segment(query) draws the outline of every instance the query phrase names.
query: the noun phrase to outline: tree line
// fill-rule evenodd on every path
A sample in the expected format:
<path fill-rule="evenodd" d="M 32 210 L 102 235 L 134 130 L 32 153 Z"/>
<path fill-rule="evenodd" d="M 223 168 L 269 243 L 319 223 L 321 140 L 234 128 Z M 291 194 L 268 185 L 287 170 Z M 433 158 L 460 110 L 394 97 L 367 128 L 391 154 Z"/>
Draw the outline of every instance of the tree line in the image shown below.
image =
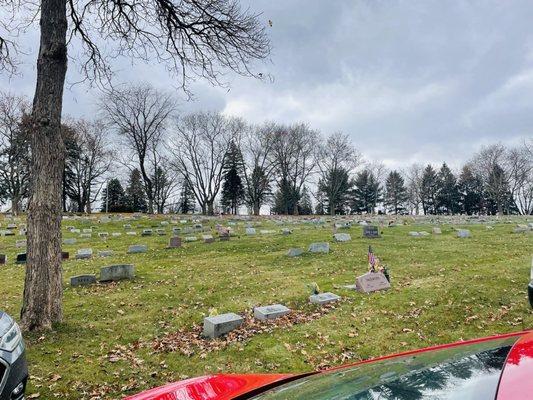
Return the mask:
<path fill-rule="evenodd" d="M 92 121 L 66 118 L 60 126 L 66 151 L 63 173 L 63 211 L 90 213 L 96 203 L 102 211 L 162 213 L 167 212 L 213 214 L 217 212 L 236 214 L 244 208 L 257 216 L 263 206 L 269 205 L 271 213 L 288 215 L 386 213 L 401 214 L 533 214 L 533 162 L 531 140 L 513 148 L 497 144 L 483 148 L 455 173 L 444 163 L 440 166 L 415 164 L 404 170 L 387 170 L 381 162 L 366 162 L 347 135 L 338 132 L 325 137 L 305 123 L 285 124 L 269 122 L 259 125 L 250 124 L 242 119 L 206 111 L 178 116 L 175 98 L 148 85 L 130 85 L 103 96 L 100 100 L 98 118 Z M 10 202 L 14 214 L 24 209 L 28 194 L 30 148 L 27 137 L 28 103 L 23 97 L 2 93 L 0 99 L 0 198 L 4 204 Z"/>

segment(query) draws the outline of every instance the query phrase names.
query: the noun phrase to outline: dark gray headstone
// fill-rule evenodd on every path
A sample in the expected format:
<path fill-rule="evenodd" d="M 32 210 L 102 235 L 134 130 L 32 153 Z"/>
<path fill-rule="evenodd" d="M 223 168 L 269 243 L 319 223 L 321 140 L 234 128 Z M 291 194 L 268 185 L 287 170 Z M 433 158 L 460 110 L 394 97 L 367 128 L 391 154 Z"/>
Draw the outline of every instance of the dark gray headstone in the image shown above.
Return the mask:
<path fill-rule="evenodd" d="M 128 253 L 143 253 L 147 252 L 147 246 L 145 245 L 132 245 L 128 247 Z"/>
<path fill-rule="evenodd" d="M 7 255 L 3 254 L 0 254 L 0 265 L 3 265 L 7 263 Z"/>
<path fill-rule="evenodd" d="M 169 238 L 169 243 L 168 247 L 171 248 L 177 248 L 181 247 L 181 238 L 177 236 L 176 236 Z"/>
<path fill-rule="evenodd" d="M 70 255 L 69 252 L 62 251 L 61 254 L 61 259 L 64 260 L 68 260 Z"/>
<path fill-rule="evenodd" d="M 25 253 L 19 253 L 18 255 L 17 253 L 16 263 L 19 264 L 25 264 L 27 259 L 27 254 Z"/>
<path fill-rule="evenodd" d="M 308 251 L 312 253 L 329 253 L 329 243 L 325 242 L 316 242 L 318 243 L 313 243 L 309 246 Z"/>
<path fill-rule="evenodd" d="M 379 227 L 374 225 L 364 225 L 363 228 L 363 237 L 366 238 L 379 238 L 380 236 Z"/>
<path fill-rule="evenodd" d="M 76 286 L 85 286 L 93 284 L 97 283 L 96 282 L 96 277 L 97 276 L 88 274 L 86 275 L 82 275 L 74 276 L 70 278 L 70 282 L 71 286 L 75 287 Z"/>

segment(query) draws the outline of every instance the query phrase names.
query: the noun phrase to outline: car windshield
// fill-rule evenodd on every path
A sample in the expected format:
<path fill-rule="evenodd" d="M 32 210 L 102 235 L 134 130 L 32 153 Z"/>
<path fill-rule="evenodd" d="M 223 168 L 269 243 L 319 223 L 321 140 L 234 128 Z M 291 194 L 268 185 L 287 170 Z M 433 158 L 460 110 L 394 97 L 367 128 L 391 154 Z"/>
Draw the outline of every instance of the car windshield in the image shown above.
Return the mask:
<path fill-rule="evenodd" d="M 407 399 L 411 400 L 424 399 L 445 399 L 478 400 L 494 399 L 499 379 L 506 357 L 517 337 L 512 337 L 444 349 L 397 357 L 332 371 L 304 378 L 281 386 L 254 397 L 255 400 L 303 399 L 308 400 L 368 400 Z"/>

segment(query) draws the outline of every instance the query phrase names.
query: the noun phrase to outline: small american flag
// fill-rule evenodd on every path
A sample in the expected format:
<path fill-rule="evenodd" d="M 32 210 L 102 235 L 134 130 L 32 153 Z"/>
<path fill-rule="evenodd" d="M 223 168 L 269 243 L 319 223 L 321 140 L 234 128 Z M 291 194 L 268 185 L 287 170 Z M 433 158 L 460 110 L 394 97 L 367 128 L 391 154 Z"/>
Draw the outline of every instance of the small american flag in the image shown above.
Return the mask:
<path fill-rule="evenodd" d="M 373 269 L 375 265 L 375 257 L 371 246 L 369 246 L 368 251 L 368 260 L 369 264 Z"/>

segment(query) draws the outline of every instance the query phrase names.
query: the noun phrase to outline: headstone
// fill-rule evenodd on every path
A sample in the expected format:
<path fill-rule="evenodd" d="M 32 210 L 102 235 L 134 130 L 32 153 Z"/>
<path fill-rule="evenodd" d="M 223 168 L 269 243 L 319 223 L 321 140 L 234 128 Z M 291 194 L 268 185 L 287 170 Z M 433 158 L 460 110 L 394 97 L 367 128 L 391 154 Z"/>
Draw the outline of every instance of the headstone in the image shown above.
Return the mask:
<path fill-rule="evenodd" d="M 17 229 L 17 225 L 15 224 L 10 223 L 10 225 L 9 223 L 6 227 L 6 229 L 10 230 L 14 230 Z"/>
<path fill-rule="evenodd" d="M 16 246 L 16 247 L 20 248 L 28 246 L 27 245 L 27 241 L 25 240 L 17 240 L 15 244 Z"/>
<path fill-rule="evenodd" d="M 92 228 L 85 228 L 81 231 L 84 233 L 91 233 L 93 232 Z"/>
<path fill-rule="evenodd" d="M 219 235 L 220 242 L 221 241 L 229 241 L 230 239 L 230 235 L 229 231 L 225 232 L 224 232 Z"/>
<path fill-rule="evenodd" d="M 135 279 L 135 269 L 134 265 L 130 264 L 120 264 L 118 265 L 114 265 L 102 267 L 100 271 L 100 281 L 103 282 L 112 281 L 116 281 L 130 279 Z"/>
<path fill-rule="evenodd" d="M 246 229 L 246 234 L 249 235 L 255 235 L 256 233 L 256 232 L 255 228 L 249 227 L 247 228 Z"/>
<path fill-rule="evenodd" d="M 158 228 L 157 230 L 156 228 L 156 232 L 159 236 L 163 236 L 167 234 L 165 230 L 166 229 L 162 229 Z"/>
<path fill-rule="evenodd" d="M 316 242 L 318 243 L 313 243 L 309 245 L 308 251 L 312 253 L 329 253 L 329 243 L 325 242 Z"/>
<path fill-rule="evenodd" d="M 109 236 L 108 232 L 99 232 L 98 235 L 101 238 L 107 238 Z"/>
<path fill-rule="evenodd" d="M 334 294 L 329 292 L 325 292 L 327 293 L 321 293 L 309 296 L 309 301 L 314 304 L 324 305 L 325 304 L 338 301 L 340 300 L 340 296 Z"/>
<path fill-rule="evenodd" d="M 80 234 L 81 232 L 81 230 L 79 229 L 71 229 L 70 232 L 74 234 Z"/>
<path fill-rule="evenodd" d="M 181 247 L 181 238 L 177 236 L 174 236 L 169 239 L 169 243 L 168 248 L 177 248 Z"/>
<path fill-rule="evenodd" d="M 429 236 L 430 234 L 429 232 L 425 231 L 421 231 L 417 233 L 419 233 L 419 236 Z"/>
<path fill-rule="evenodd" d="M 380 234 L 378 226 L 372 225 L 364 225 L 363 228 L 363 237 L 366 238 L 379 238 L 380 236 Z"/>
<path fill-rule="evenodd" d="M 132 228 L 131 224 L 124 224 L 123 227 L 125 229 L 130 229 Z"/>
<path fill-rule="evenodd" d="M 290 248 L 287 253 L 287 256 L 292 257 L 296 257 L 302 255 L 304 252 L 304 250 L 299 248 Z"/>
<path fill-rule="evenodd" d="M 204 318 L 203 331 L 203 336 L 209 338 L 216 338 L 222 336 L 239 327 L 244 321 L 243 317 L 240 316 L 234 313 L 225 313 L 227 314 L 216 315 L 218 316 L 208 317 Z"/>
<path fill-rule="evenodd" d="M 72 245 L 76 244 L 77 240 L 74 238 L 65 238 L 63 241 L 63 243 L 68 245 Z"/>
<path fill-rule="evenodd" d="M 380 290 L 390 289 L 390 284 L 383 273 L 379 272 L 369 272 L 356 278 L 356 289 L 361 292 L 368 293 Z"/>
<path fill-rule="evenodd" d="M 152 229 L 143 229 L 141 235 L 144 236 L 152 236 L 153 232 Z"/>
<path fill-rule="evenodd" d="M 70 256 L 69 252 L 62 251 L 61 254 L 61 259 L 64 260 L 68 260 Z"/>
<path fill-rule="evenodd" d="M 135 231 L 130 231 L 126 232 L 126 235 L 132 236 L 136 236 L 137 234 L 137 232 Z"/>
<path fill-rule="evenodd" d="M 338 242 L 346 242 L 351 240 L 351 235 L 347 233 L 337 233 L 333 235 L 335 240 Z"/>
<path fill-rule="evenodd" d="M 25 264 L 27 259 L 27 254 L 25 253 L 19 253 L 18 255 L 17 253 L 16 263 L 19 264 Z"/>
<path fill-rule="evenodd" d="M 292 234 L 292 231 L 291 230 L 287 228 L 283 228 L 282 230 L 282 234 L 284 235 L 288 235 Z"/>
<path fill-rule="evenodd" d="M 433 234 L 437 235 L 442 234 L 442 231 L 440 227 L 433 227 L 432 232 L 433 230 Z"/>
<path fill-rule="evenodd" d="M 264 306 L 254 308 L 254 317 L 259 320 L 268 320 L 277 318 L 285 315 L 290 313 L 290 309 L 283 305 L 279 304 L 272 305 Z"/>
<path fill-rule="evenodd" d="M 97 283 L 96 282 L 96 277 L 97 276 L 88 274 L 86 275 L 82 275 L 74 276 L 70 278 L 70 282 L 71 286 L 75 287 L 78 286 L 85 286 L 93 284 Z"/>
<path fill-rule="evenodd" d="M 112 232 L 112 237 L 118 237 L 122 235 L 122 233 L 120 232 Z"/>
<path fill-rule="evenodd" d="M 213 243 L 214 241 L 214 237 L 211 235 L 202 235 L 203 242 L 206 243 Z"/>
<path fill-rule="evenodd" d="M 76 256 L 76 259 L 89 259 L 92 257 L 93 251 L 91 248 L 81 248 L 83 249 L 78 249 Z"/>
<path fill-rule="evenodd" d="M 92 234 L 90 233 L 82 233 L 78 236 L 81 238 L 91 238 L 92 236 Z"/>
<path fill-rule="evenodd" d="M 101 250 L 103 251 L 98 251 L 98 256 L 101 257 L 109 257 L 113 255 L 114 254 L 113 250 Z"/>
<path fill-rule="evenodd" d="M 420 235 L 420 233 L 415 231 L 410 231 L 409 234 L 409 236 L 415 237 L 419 237 Z"/>
<path fill-rule="evenodd" d="M 469 230 L 463 229 L 459 229 L 457 232 L 457 237 L 460 238 L 467 238 L 471 237 L 471 234 Z"/>
<path fill-rule="evenodd" d="M 127 252 L 131 254 L 132 253 L 143 253 L 147 252 L 147 246 L 145 245 L 130 245 Z"/>
<path fill-rule="evenodd" d="M 0 254 L 0 265 L 5 265 L 7 262 L 7 255 L 3 254 Z"/>

